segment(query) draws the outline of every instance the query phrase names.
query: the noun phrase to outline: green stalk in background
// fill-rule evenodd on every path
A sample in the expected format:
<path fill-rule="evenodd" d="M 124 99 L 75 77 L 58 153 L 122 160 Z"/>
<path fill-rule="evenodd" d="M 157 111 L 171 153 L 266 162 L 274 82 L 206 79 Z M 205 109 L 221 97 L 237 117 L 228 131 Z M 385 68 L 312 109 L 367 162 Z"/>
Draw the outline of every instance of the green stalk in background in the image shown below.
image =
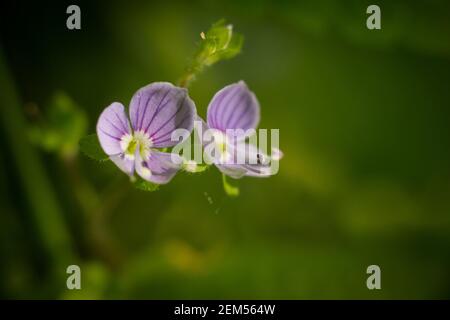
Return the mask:
<path fill-rule="evenodd" d="M 60 281 L 65 274 L 67 266 L 76 262 L 73 252 L 73 245 L 64 221 L 63 216 L 50 183 L 38 154 L 28 141 L 26 121 L 22 113 L 22 104 L 18 96 L 4 59 L 3 53 L 0 47 L 0 119 L 9 149 L 7 153 L 12 157 L 19 182 L 29 207 L 32 221 L 38 236 L 50 259 L 49 264 L 50 268 L 48 276 L 55 280 Z M 64 286 L 66 281 L 62 281 L 59 285 Z"/>

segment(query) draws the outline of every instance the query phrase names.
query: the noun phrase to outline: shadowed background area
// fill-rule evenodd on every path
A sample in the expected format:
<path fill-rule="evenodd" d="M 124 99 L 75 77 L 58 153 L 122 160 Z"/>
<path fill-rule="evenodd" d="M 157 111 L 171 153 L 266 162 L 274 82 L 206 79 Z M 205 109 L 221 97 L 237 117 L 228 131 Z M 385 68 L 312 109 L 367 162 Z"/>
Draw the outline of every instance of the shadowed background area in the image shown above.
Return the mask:
<path fill-rule="evenodd" d="M 372 1 L 236 1 L 200 1 L 103 1 L 1 4 L 0 15 L 0 168 L 0 297 L 5 298 L 160 298 L 263 298 L 267 299 L 338 298 L 450 298 L 450 41 L 450 3 L 443 1 L 377 1 L 382 13 L 382 29 L 373 31 L 366 29 L 366 8 Z M 76 146 L 80 135 L 94 132 L 99 113 L 114 100 L 127 105 L 136 89 L 155 81 L 177 82 L 200 39 L 199 33 L 223 17 L 245 36 L 242 53 L 232 60 L 220 62 L 201 74 L 188 90 L 203 118 L 210 99 L 223 86 L 244 79 L 261 103 L 261 128 L 280 128 L 280 146 L 285 154 L 278 175 L 267 179 L 246 178 L 232 182 L 240 187 L 240 197 L 231 199 L 224 194 L 220 174 L 214 167 L 199 175 L 179 173 L 172 182 L 154 193 L 135 190 L 112 163 L 97 163 L 78 153 Z M 81 266 L 82 290 L 66 290 L 66 266 L 73 264 Z M 66 7 L 75 2 L 81 7 L 81 30 L 69 31 L 66 27 Z M 366 268 L 373 264 L 381 266 L 381 291 L 366 289 Z"/>

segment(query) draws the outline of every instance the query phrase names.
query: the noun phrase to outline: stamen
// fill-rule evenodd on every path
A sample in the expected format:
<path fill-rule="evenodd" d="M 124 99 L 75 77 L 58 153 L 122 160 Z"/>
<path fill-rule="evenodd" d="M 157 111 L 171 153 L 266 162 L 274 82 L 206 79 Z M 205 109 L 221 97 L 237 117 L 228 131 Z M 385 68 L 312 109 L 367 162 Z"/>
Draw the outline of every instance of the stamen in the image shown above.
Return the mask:
<path fill-rule="evenodd" d="M 187 160 L 186 162 L 185 160 L 184 166 L 185 170 L 189 172 L 195 173 L 197 169 L 198 164 L 195 161 L 191 160 Z"/>
<path fill-rule="evenodd" d="M 221 163 L 229 163 L 232 157 L 230 153 L 230 140 L 228 136 L 224 133 L 218 130 L 214 130 L 212 134 L 214 141 L 213 141 L 215 146 L 214 149 L 214 156 L 215 160 L 220 162 Z"/>
<path fill-rule="evenodd" d="M 123 152 L 124 152 L 125 158 L 129 159 L 130 160 L 134 160 L 134 152 L 136 147 L 136 143 L 134 140 L 133 136 L 131 134 L 127 134 L 121 137 L 120 146 Z"/>
<path fill-rule="evenodd" d="M 141 156 L 142 159 L 147 160 L 149 159 L 150 155 L 150 149 L 153 143 L 149 135 L 145 132 L 141 130 L 136 132 L 135 131 L 134 138 L 139 145 L 139 152 Z"/>
<path fill-rule="evenodd" d="M 127 159 L 134 160 L 136 151 L 137 149 L 142 159 L 147 160 L 149 159 L 151 150 L 152 142 L 149 136 L 146 132 L 142 131 L 136 131 L 133 135 L 127 134 L 122 137 L 120 143 L 121 148 L 123 151 Z"/>

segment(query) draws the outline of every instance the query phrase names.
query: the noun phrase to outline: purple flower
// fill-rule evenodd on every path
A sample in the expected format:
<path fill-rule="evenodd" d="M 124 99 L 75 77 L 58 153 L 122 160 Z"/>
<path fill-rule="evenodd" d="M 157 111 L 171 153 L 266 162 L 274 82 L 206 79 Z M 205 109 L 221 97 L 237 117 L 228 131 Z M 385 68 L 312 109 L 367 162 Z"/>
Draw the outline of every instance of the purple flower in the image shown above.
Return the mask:
<path fill-rule="evenodd" d="M 203 123 L 203 131 L 213 128 L 212 141 L 209 145 L 213 144 L 215 148 L 220 154 L 215 156 L 211 161 L 216 165 L 221 172 L 233 178 L 240 178 L 244 176 L 267 177 L 273 174 L 270 164 L 270 160 L 279 160 L 281 157 L 281 151 L 274 149 L 278 153 L 271 158 L 254 145 L 246 142 L 249 132 L 255 133 L 260 119 L 260 107 L 255 95 L 251 92 L 243 81 L 226 86 L 218 92 L 214 96 L 208 107 L 207 114 L 207 123 Z M 208 150 L 208 143 L 204 148 Z"/>
<path fill-rule="evenodd" d="M 117 166 L 128 175 L 133 176 L 135 171 L 145 180 L 158 184 L 164 184 L 170 181 L 180 168 L 182 161 L 174 161 L 174 154 L 157 151 L 155 148 L 164 148 L 173 146 L 178 142 L 171 139 L 172 132 L 177 129 L 184 129 L 191 133 L 193 126 L 193 122 L 196 115 L 195 104 L 189 97 L 186 89 L 177 87 L 167 82 L 156 82 L 139 89 L 132 97 L 129 108 L 129 114 L 131 122 L 131 127 L 125 112 L 125 108 L 121 103 L 115 102 L 108 106 L 99 117 L 97 124 L 97 134 L 101 145 L 104 151 Z"/>

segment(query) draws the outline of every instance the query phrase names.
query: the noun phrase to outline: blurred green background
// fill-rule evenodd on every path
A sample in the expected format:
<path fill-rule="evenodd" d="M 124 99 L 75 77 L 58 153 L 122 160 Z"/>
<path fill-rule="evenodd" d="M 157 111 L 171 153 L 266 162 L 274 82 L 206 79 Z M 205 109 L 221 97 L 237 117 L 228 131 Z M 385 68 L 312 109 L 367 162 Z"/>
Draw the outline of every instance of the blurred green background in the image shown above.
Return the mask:
<path fill-rule="evenodd" d="M 80 2 L 82 30 L 68 31 L 66 25 L 68 0 L 55 3 L 17 1 L 0 5 L 0 101 L 1 115 L 0 182 L 0 296 L 4 298 L 136 298 L 141 299 L 202 298 L 309 299 L 450 298 L 450 3 L 446 1 L 376 1 L 382 11 L 382 30 L 373 31 L 366 29 L 366 7 L 373 1 L 201 1 L 92 1 Z M 211 98 L 223 86 L 244 79 L 260 100 L 262 116 L 261 128 L 280 128 L 280 146 L 285 155 L 278 175 L 268 179 L 245 178 L 237 182 L 242 192 L 238 198 L 228 198 L 223 191 L 220 174 L 213 168 L 200 175 L 178 174 L 171 183 L 152 193 L 132 189 L 125 176 L 111 163 L 99 164 L 76 152 L 77 133 L 94 133 L 96 120 L 104 107 L 116 100 L 127 105 L 135 90 L 154 81 L 178 81 L 200 38 L 199 34 L 220 18 L 224 18 L 246 37 L 242 53 L 232 60 L 221 62 L 202 73 L 189 89 L 202 117 Z M 78 263 L 82 273 L 82 291 L 66 289 L 66 266 Z M 366 268 L 373 263 L 381 267 L 381 290 L 366 289 Z M 38 132 L 53 123 L 63 126 L 46 136 Z"/>

